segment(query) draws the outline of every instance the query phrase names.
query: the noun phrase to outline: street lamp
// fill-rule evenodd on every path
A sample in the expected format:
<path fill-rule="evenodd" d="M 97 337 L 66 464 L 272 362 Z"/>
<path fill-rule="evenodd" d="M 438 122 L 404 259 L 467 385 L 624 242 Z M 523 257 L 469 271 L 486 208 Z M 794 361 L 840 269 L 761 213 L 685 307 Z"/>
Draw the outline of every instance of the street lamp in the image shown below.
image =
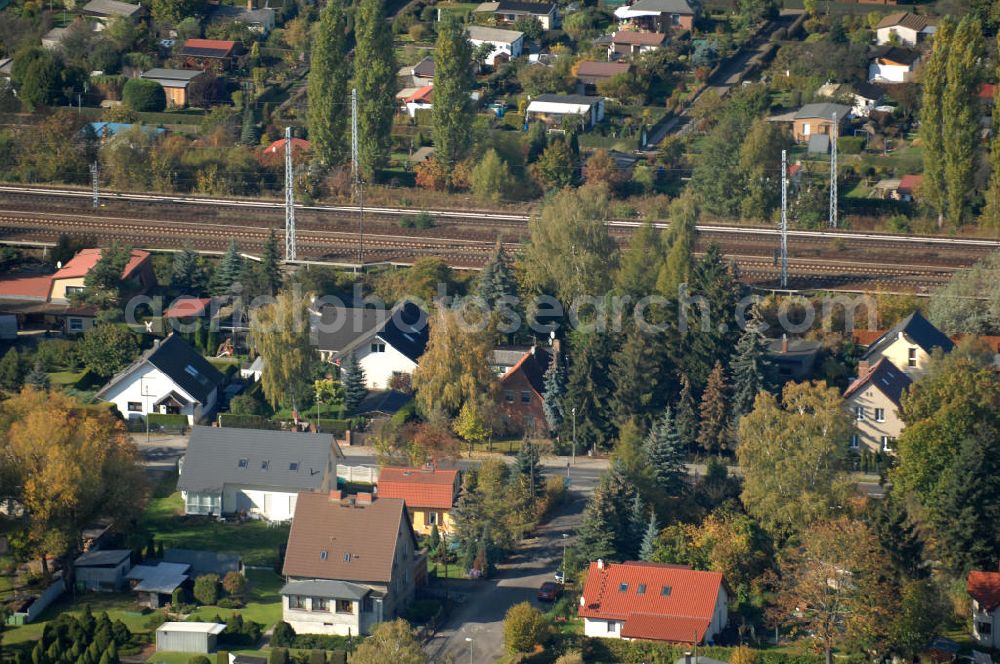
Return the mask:
<path fill-rule="evenodd" d="M 567 564 L 566 557 L 567 553 L 568 533 L 562 533 L 563 551 L 562 573 L 563 577 L 563 583 L 565 584 L 567 581 Z"/>
<path fill-rule="evenodd" d="M 148 397 L 153 396 L 149 394 L 143 381 L 148 377 L 142 375 L 140 378 L 140 394 L 144 397 L 143 404 L 146 411 L 144 415 L 146 427 L 146 442 L 150 443 L 150 423 L 149 419 L 150 411 Z"/>
<path fill-rule="evenodd" d="M 474 664 L 473 653 L 473 639 L 470 637 L 465 637 L 465 641 L 469 644 L 469 660 L 470 664 Z"/>
<path fill-rule="evenodd" d="M 576 408 L 575 405 L 572 409 L 573 425 L 573 433 L 572 456 L 572 464 L 575 465 L 576 443 Z"/>

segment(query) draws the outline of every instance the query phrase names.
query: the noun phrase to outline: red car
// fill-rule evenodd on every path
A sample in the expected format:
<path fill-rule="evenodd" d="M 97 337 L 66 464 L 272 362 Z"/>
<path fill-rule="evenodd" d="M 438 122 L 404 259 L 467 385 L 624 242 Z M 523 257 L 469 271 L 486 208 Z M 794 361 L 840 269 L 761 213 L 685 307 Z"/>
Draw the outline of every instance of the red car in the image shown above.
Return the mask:
<path fill-rule="evenodd" d="M 547 581 L 542 584 L 537 593 L 537 598 L 539 601 L 554 602 L 560 595 L 562 591 L 562 587 L 555 582 Z"/>

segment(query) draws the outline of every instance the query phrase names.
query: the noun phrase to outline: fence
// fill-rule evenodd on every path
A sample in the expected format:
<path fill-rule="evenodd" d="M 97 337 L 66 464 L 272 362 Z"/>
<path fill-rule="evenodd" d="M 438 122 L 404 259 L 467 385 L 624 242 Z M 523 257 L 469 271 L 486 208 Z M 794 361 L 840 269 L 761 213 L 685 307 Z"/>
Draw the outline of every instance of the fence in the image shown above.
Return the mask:
<path fill-rule="evenodd" d="M 379 475 L 379 471 L 377 467 L 364 465 L 352 466 L 337 464 L 337 479 L 349 483 L 358 483 L 373 484 L 377 483 Z"/>
<path fill-rule="evenodd" d="M 22 611 L 15 611 L 7 618 L 7 625 L 23 625 L 34 621 L 48 606 L 65 592 L 65 587 L 61 572 L 55 575 L 55 579 L 52 585 L 39 595 Z"/>

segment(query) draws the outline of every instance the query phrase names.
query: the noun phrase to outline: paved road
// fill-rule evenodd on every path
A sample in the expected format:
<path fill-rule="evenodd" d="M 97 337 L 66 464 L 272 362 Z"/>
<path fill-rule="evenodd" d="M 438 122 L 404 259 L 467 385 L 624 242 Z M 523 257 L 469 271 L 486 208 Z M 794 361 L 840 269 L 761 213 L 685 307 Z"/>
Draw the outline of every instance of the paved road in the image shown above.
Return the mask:
<path fill-rule="evenodd" d="M 570 499 L 558 510 L 553 518 L 539 527 L 534 538 L 525 541 L 506 562 L 501 565 L 495 578 L 477 582 L 452 582 L 449 588 L 473 588 L 465 594 L 447 623 L 425 647 L 433 662 L 439 662 L 450 656 L 456 662 L 491 662 L 503 655 L 503 618 L 509 606 L 528 600 L 543 610 L 547 609 L 534 597 L 542 582 L 552 580 L 556 570 L 561 564 L 564 546 L 573 546 L 586 501 L 585 491 L 576 490 L 569 493 Z"/>

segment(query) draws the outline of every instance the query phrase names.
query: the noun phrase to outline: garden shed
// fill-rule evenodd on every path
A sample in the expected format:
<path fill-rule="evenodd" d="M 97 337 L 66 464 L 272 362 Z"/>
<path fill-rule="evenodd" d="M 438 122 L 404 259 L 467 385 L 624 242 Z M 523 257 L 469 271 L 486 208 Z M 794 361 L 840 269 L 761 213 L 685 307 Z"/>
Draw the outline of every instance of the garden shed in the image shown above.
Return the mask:
<path fill-rule="evenodd" d="M 156 646 L 157 652 L 166 651 L 208 654 L 216 651 L 218 635 L 224 631 L 226 625 L 212 622 L 166 622 L 156 629 Z"/>

